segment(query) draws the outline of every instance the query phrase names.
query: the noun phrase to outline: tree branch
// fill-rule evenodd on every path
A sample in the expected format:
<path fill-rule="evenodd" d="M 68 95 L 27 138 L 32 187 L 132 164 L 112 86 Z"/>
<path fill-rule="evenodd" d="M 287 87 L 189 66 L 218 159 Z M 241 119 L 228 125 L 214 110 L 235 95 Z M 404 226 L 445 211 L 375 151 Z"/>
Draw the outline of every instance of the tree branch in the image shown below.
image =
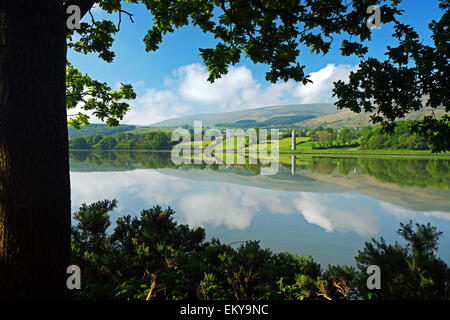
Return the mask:
<path fill-rule="evenodd" d="M 128 15 L 130 19 L 131 22 L 134 23 L 133 18 L 132 18 L 133 16 L 134 15 L 126 11 L 119 8 L 118 9 L 119 15 L 118 30 L 120 30 L 121 20 L 121 14 L 124 13 Z"/>

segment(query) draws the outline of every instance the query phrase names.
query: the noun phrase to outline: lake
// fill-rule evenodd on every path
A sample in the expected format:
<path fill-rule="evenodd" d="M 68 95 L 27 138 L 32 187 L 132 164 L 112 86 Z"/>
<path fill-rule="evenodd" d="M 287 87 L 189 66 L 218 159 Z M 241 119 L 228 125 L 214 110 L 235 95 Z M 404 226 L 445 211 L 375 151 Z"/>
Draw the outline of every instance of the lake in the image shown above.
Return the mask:
<path fill-rule="evenodd" d="M 260 175 L 261 165 L 175 165 L 170 158 L 170 153 L 142 152 L 72 152 L 70 154 L 72 197 L 72 212 L 76 211 L 83 203 L 90 203 L 105 199 L 118 199 L 118 209 L 111 214 L 112 221 L 125 214 L 138 215 L 142 209 L 147 209 L 155 205 L 173 208 L 176 212 L 175 218 L 180 223 L 204 227 L 208 238 L 217 237 L 221 242 L 237 246 L 245 240 L 260 240 L 260 245 L 276 252 L 286 251 L 312 257 L 325 267 L 329 264 L 355 265 L 354 257 L 371 237 L 384 237 L 388 242 L 403 241 L 395 234 L 401 222 L 431 223 L 443 232 L 439 245 L 439 255 L 445 262 L 450 263 L 450 160 L 444 159 L 361 157 L 337 157 L 280 155 L 280 166 L 277 175 Z"/>

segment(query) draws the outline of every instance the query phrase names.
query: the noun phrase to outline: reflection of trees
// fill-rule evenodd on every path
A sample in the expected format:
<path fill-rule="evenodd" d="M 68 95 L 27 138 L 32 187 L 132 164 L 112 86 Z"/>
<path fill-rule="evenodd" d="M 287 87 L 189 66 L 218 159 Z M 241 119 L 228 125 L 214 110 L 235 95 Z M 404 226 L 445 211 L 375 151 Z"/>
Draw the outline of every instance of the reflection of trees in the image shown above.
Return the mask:
<path fill-rule="evenodd" d="M 340 159 L 338 163 L 338 169 L 339 173 L 343 175 L 347 175 L 356 168 L 358 167 L 357 163 L 357 159 L 347 158 L 343 158 L 345 159 Z"/>
<path fill-rule="evenodd" d="M 450 175 L 449 160 L 433 159 L 396 159 L 374 158 L 347 158 L 313 157 L 308 164 L 297 164 L 296 169 L 329 175 L 335 172 L 345 176 L 351 173 L 356 172 L 369 175 L 382 182 L 393 183 L 403 186 L 432 187 L 442 189 L 449 188 Z M 218 170 L 220 165 L 214 164 L 208 165 L 204 164 L 190 164 L 176 165 L 170 160 L 171 153 L 161 152 L 106 152 L 74 151 L 69 154 L 72 162 L 84 164 L 84 168 L 95 170 L 99 167 L 119 168 L 123 169 L 146 168 L 156 169 L 161 168 L 173 168 L 186 167 L 200 169 Z M 247 158 L 245 164 L 229 166 L 235 174 L 246 174 L 259 175 L 262 167 L 260 163 L 251 165 Z M 290 166 L 282 165 L 290 170 Z"/>
<path fill-rule="evenodd" d="M 313 172 L 315 172 L 325 174 L 331 174 L 335 169 L 337 165 L 335 159 L 331 158 L 313 158 L 311 161 L 309 169 Z"/>
<path fill-rule="evenodd" d="M 106 160 L 114 162 L 116 159 L 117 161 L 117 157 L 116 153 L 112 152 L 102 152 L 104 153 L 100 153 L 102 157 L 103 160 Z"/>
<path fill-rule="evenodd" d="M 449 188 L 450 175 L 449 166 L 449 160 L 433 159 L 393 159 L 371 158 L 343 158 L 339 159 L 333 158 L 313 158 L 308 169 L 314 172 L 325 174 L 330 174 L 337 170 L 342 175 L 347 175 L 351 172 L 359 170 L 360 173 L 369 175 L 382 182 L 394 183 L 403 186 L 429 187 L 440 188 Z"/>
<path fill-rule="evenodd" d="M 151 169 L 189 167 L 203 170 L 208 168 L 215 171 L 219 169 L 220 165 L 216 164 L 208 165 L 204 163 L 200 164 L 187 164 L 177 165 L 172 162 L 170 152 L 117 152 L 111 151 L 107 152 L 85 151 L 72 151 L 70 154 L 71 162 L 77 164 L 83 164 L 83 169 L 97 171 L 100 167 L 104 169 L 108 168 L 113 169 L 127 169 L 146 168 Z M 249 164 L 249 161 L 247 157 L 245 164 L 239 165 L 230 165 L 229 167 L 237 174 L 243 174 L 250 173 L 253 175 L 260 175 L 261 164 Z"/>
<path fill-rule="evenodd" d="M 170 160 L 170 153 L 154 153 L 132 152 L 71 152 L 70 154 L 71 160 L 77 163 L 82 163 L 88 168 L 95 169 L 99 167 L 119 168 L 123 169 L 144 168 L 159 168 L 176 167 Z"/>
<path fill-rule="evenodd" d="M 450 174 L 448 167 L 449 165 L 449 160 L 429 159 L 431 160 L 413 159 L 359 159 L 358 164 L 362 173 L 366 173 L 383 182 L 395 183 L 404 186 L 409 186 L 443 188 L 449 188 Z"/>
<path fill-rule="evenodd" d="M 261 170 L 261 164 L 249 164 L 247 160 L 246 164 L 243 165 L 243 168 L 247 171 L 251 172 L 255 176 L 260 174 Z"/>
<path fill-rule="evenodd" d="M 78 162 L 82 162 L 86 161 L 86 160 L 91 152 L 87 151 L 78 151 L 76 152 L 70 152 L 70 159 Z"/>

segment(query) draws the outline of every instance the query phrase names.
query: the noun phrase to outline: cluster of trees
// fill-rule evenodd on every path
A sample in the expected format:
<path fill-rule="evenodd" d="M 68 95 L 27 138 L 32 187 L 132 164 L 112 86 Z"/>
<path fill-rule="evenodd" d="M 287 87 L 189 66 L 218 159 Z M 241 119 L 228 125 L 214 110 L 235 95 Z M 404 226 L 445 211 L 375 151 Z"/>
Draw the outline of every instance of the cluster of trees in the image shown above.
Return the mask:
<path fill-rule="evenodd" d="M 308 135 L 313 142 L 313 148 L 316 142 L 319 148 L 325 148 L 341 146 L 346 146 L 351 145 L 358 136 L 358 131 L 349 128 L 345 128 L 338 130 L 331 128 L 321 128 L 314 129 L 309 132 Z"/>
<path fill-rule="evenodd" d="M 159 131 L 151 131 L 144 134 L 135 134 L 127 132 L 119 132 L 112 136 L 103 137 L 99 134 L 90 135 L 86 138 L 82 137 L 75 137 L 70 144 L 69 148 L 84 150 L 88 149 L 111 150 L 134 150 L 138 149 L 143 150 L 143 149 L 154 150 L 165 150 L 170 149 L 172 144 L 169 137 L 165 132 Z"/>
<path fill-rule="evenodd" d="M 98 135 L 104 136 L 113 135 L 120 132 L 132 131 L 137 127 L 133 125 L 124 125 L 124 124 L 114 127 L 110 127 L 105 124 L 90 124 L 81 127 L 77 129 L 73 126 L 68 127 L 69 138 L 82 137 L 87 137 L 91 135 L 100 134 Z"/>
<path fill-rule="evenodd" d="M 426 150 L 430 149 L 424 137 L 423 137 L 414 132 L 411 132 L 411 125 L 414 124 L 410 121 L 399 121 L 392 132 L 388 133 L 380 126 L 376 126 L 375 128 L 365 127 L 361 133 L 361 141 L 360 143 L 362 148 L 375 149 L 382 149 L 386 148 L 393 149 Z"/>
<path fill-rule="evenodd" d="M 397 149 L 420 150 L 431 150 L 425 138 L 416 133 L 411 130 L 412 121 L 399 121 L 393 129 L 388 132 L 380 125 L 374 127 L 368 126 L 361 128 L 345 128 L 339 129 L 319 127 L 308 131 L 304 130 L 299 132 L 296 136 L 307 136 L 311 138 L 313 148 L 324 148 L 352 146 L 359 146 L 364 149 Z M 288 136 L 288 133 L 283 136 Z"/>
<path fill-rule="evenodd" d="M 170 207 L 165 210 L 158 206 L 142 211 L 139 217 L 126 216 L 117 219 L 113 232 L 106 232 L 111 224 L 109 213 L 117 206 L 117 200 L 105 200 L 89 205 L 83 204 L 74 217 L 77 223 L 72 229 L 72 261 L 83 270 L 83 286 L 74 294 L 81 299 L 194 299 L 207 300 L 232 299 L 241 300 L 264 299 L 312 300 L 371 299 L 450 299 L 450 268 L 435 255 L 441 234 L 432 225 L 402 224 L 398 232 L 408 244 L 404 246 L 387 244 L 383 239 L 372 239 L 356 256 L 357 268 L 345 266 L 330 266 L 325 270 L 310 257 L 304 257 L 284 252 L 275 254 L 268 249 L 261 248 L 258 241 L 248 241 L 236 249 L 215 239 L 205 241 L 205 229 L 179 225 L 173 218 L 174 212 Z M 369 265 L 378 265 L 382 271 L 381 290 L 368 290 L 366 283 L 368 276 L 366 272 Z"/>

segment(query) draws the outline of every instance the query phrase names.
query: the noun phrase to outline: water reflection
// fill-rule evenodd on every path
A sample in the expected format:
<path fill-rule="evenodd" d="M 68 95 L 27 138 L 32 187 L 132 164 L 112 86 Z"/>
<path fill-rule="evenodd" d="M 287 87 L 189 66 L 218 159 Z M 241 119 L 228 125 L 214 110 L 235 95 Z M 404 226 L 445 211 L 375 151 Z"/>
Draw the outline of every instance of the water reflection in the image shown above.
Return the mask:
<path fill-rule="evenodd" d="M 341 175 L 345 176 L 352 172 L 357 173 L 366 174 L 373 177 L 382 182 L 393 183 L 403 186 L 430 187 L 440 189 L 450 189 L 450 172 L 448 168 L 450 163 L 449 160 L 441 159 L 394 159 L 372 158 L 316 158 L 312 159 L 309 165 L 309 169 L 313 172 L 317 172 L 326 174 L 330 174 L 336 171 Z"/>
<path fill-rule="evenodd" d="M 343 176 L 353 173 L 366 174 L 382 182 L 396 184 L 401 186 L 430 187 L 438 189 L 450 189 L 450 172 L 449 168 L 450 160 L 445 159 L 434 159 L 364 158 L 349 158 L 310 156 L 286 156 L 280 155 L 281 166 L 291 169 L 291 173 L 294 177 L 297 170 L 306 170 L 314 173 L 327 174 L 338 173 Z M 187 167 L 203 169 L 208 168 L 212 170 L 218 170 L 220 166 L 216 164 L 208 165 L 204 164 L 176 165 L 170 160 L 170 153 L 162 152 L 86 152 L 70 152 L 71 171 L 92 171 L 131 170 L 139 168 L 174 168 Z M 235 172 L 242 172 L 260 175 L 261 164 L 247 164 L 227 166 L 235 168 Z"/>
<path fill-rule="evenodd" d="M 424 222 L 432 222 L 446 234 L 450 234 L 450 201 L 448 160 L 323 158 L 317 157 L 281 157 L 280 172 L 275 176 L 260 176 L 260 165 L 221 166 L 215 165 L 175 165 L 170 160 L 170 154 L 155 153 L 71 152 L 72 209 L 76 210 L 82 203 L 89 203 L 104 199 L 119 199 L 119 214 L 136 214 L 141 210 L 157 204 L 174 208 L 177 213 L 177 219 L 192 226 L 204 226 L 209 235 L 218 237 L 225 242 L 252 239 L 262 240 L 262 244 L 275 250 L 286 250 L 313 256 L 322 263 L 352 263 L 357 250 L 370 236 L 383 235 L 388 239 L 394 235 L 399 222 L 410 218 Z M 450 257 L 450 244 L 443 244 L 440 249 L 444 257 Z"/>
<path fill-rule="evenodd" d="M 122 172 L 92 172 L 88 173 L 72 172 L 72 206 L 74 211 L 84 202 L 92 202 L 106 198 L 116 198 L 121 200 L 119 209 L 130 208 L 142 209 L 157 204 L 176 207 L 178 212 L 189 225 L 218 227 L 223 225 L 230 229 L 238 229 L 243 230 L 249 227 L 255 215 L 263 213 L 268 213 L 278 215 L 287 215 L 300 214 L 308 222 L 318 226 L 329 232 L 346 232 L 351 231 L 363 236 L 375 235 L 378 231 L 377 220 L 372 211 L 367 205 L 364 199 L 350 193 L 339 194 L 333 193 L 287 192 L 221 183 L 205 182 L 190 183 L 182 178 L 169 176 L 157 171 L 137 170 Z M 137 202 L 142 205 L 138 208 L 133 202 Z"/>

